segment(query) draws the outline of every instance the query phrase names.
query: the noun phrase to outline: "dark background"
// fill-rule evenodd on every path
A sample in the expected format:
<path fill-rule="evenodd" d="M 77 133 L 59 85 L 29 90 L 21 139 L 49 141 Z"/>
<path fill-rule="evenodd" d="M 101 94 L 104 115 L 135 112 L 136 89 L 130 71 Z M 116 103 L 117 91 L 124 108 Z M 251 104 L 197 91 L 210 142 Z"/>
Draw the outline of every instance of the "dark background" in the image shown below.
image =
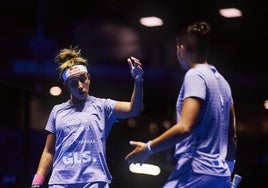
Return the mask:
<path fill-rule="evenodd" d="M 127 141 L 136 139 L 146 141 L 162 133 L 167 123 L 172 125 L 175 121 L 175 105 L 176 99 L 184 73 L 181 69 L 176 58 L 175 38 L 178 31 L 184 26 L 198 20 L 210 21 L 213 31 L 211 49 L 209 56 L 209 63 L 214 64 L 230 83 L 236 107 L 238 136 L 238 148 L 235 172 L 243 177 L 239 188 L 249 188 L 267 185 L 268 171 L 268 114 L 263 105 L 268 98 L 268 89 L 267 34 L 268 24 L 267 8 L 264 1 L 222 1 L 202 0 L 174 1 L 94 0 L 90 1 L 36 0 L 1 0 L 0 5 L 0 86 L 1 90 L 0 127 L 0 187 L 28 187 L 36 170 L 45 140 L 44 127 L 50 111 L 54 104 L 65 101 L 69 97 L 65 90 L 61 96 L 55 97 L 49 96 L 48 89 L 54 85 L 61 86 L 57 74 L 57 66 L 54 60 L 55 55 L 60 49 L 72 46 L 77 46 L 82 49 L 82 55 L 89 60 L 91 79 L 90 94 L 100 97 L 108 97 L 120 100 L 128 100 L 132 91 L 133 81 L 130 75 L 126 59 L 130 56 L 138 57 L 144 65 L 144 110 L 138 118 L 131 118 L 118 123 L 114 126 L 107 144 L 107 158 L 113 178 L 112 188 L 131 187 L 161 187 L 174 166 L 172 155 L 172 149 L 154 155 L 147 161 L 160 166 L 162 171 L 159 176 L 152 176 L 131 174 L 128 169 L 128 164 L 124 161 L 124 157 L 131 149 Z M 164 27 L 147 28 L 139 24 L 139 16 L 158 16 L 164 19 Z M 221 17 L 218 13 L 218 8 L 226 8 L 232 5 L 243 11 L 243 17 L 228 19 Z"/>

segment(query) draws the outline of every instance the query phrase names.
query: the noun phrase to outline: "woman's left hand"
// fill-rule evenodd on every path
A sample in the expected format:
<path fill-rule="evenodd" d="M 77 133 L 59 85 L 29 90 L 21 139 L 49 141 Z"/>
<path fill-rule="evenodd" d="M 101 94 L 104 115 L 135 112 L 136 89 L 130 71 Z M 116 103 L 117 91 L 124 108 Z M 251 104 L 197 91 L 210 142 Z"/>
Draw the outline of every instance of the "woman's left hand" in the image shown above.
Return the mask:
<path fill-rule="evenodd" d="M 139 82 L 143 80 L 143 73 L 144 73 L 142 68 L 142 64 L 140 63 L 139 59 L 138 59 L 134 57 L 131 57 L 127 59 L 130 69 L 132 77 L 134 78 L 136 82 Z"/>

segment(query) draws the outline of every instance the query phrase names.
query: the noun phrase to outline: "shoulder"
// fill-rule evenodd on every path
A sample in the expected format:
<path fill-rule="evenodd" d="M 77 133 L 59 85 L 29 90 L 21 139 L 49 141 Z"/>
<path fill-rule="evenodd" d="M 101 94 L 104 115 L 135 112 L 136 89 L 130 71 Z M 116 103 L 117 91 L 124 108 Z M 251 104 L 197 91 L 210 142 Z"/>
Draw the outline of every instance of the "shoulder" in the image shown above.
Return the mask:
<path fill-rule="evenodd" d="M 102 98 L 93 96 L 89 96 L 87 101 L 90 103 L 103 103 L 106 99 L 107 98 Z"/>
<path fill-rule="evenodd" d="M 67 102 L 64 102 L 57 104 L 53 106 L 53 110 L 58 110 L 70 105 L 69 101 L 65 101 Z"/>
<path fill-rule="evenodd" d="M 200 68 L 192 68 L 188 70 L 185 75 L 185 79 L 191 79 L 197 77 L 202 77 L 203 73 L 203 70 L 200 70 Z"/>
<path fill-rule="evenodd" d="M 89 103 L 93 104 L 92 103 L 96 105 L 100 105 L 113 104 L 117 102 L 118 101 L 108 98 L 102 98 L 93 96 L 89 96 L 89 101 L 88 99 Z"/>
<path fill-rule="evenodd" d="M 217 72 L 216 68 L 214 66 L 206 64 L 200 64 L 198 65 L 193 68 L 189 69 L 187 73 L 185 74 L 189 77 L 193 77 L 197 76 L 202 78 L 206 78 L 214 75 L 215 72 Z"/>

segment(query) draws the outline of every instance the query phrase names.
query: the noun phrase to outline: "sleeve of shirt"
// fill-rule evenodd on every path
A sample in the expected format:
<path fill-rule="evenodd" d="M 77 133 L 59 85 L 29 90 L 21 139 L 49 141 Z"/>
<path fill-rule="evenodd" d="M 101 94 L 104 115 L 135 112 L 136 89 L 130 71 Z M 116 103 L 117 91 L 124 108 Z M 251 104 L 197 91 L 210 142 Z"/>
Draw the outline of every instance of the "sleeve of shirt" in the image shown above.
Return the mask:
<path fill-rule="evenodd" d="M 56 133 L 55 126 L 55 114 L 54 116 L 55 112 L 55 106 L 54 106 L 50 113 L 47 123 L 45 129 L 46 130 L 50 132 L 55 134 Z"/>
<path fill-rule="evenodd" d="M 105 101 L 105 114 L 106 118 L 108 121 L 112 121 L 112 122 L 116 121 L 116 118 L 114 112 L 114 108 L 117 102 L 116 100 L 108 99 Z"/>
<path fill-rule="evenodd" d="M 184 80 L 184 91 L 185 91 L 184 95 L 184 99 L 185 99 L 189 97 L 196 97 L 205 100 L 206 94 L 206 85 L 205 81 L 202 76 L 203 75 L 199 74 L 196 70 L 192 69 L 190 69 L 186 74 Z"/>
<path fill-rule="evenodd" d="M 105 99 L 104 105 L 105 121 L 106 131 L 107 129 L 106 133 L 106 137 L 108 137 L 109 134 L 113 124 L 114 123 L 117 121 L 116 117 L 114 113 L 114 108 L 116 104 L 118 101 L 110 99 Z"/>

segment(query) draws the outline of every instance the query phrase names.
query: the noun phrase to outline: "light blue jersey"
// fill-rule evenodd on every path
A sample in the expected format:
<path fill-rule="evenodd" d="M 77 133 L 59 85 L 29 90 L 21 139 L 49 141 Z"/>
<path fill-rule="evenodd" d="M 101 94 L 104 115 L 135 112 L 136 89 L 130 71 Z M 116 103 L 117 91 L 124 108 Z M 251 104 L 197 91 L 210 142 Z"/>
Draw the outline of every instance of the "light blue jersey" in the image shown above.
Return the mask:
<path fill-rule="evenodd" d="M 52 173 L 49 181 L 49 185 L 58 184 L 74 184 L 81 183 L 81 184 L 93 182 L 105 182 L 110 183 L 112 179 L 106 163 L 106 141 L 111 130 L 112 125 L 116 120 L 113 110 L 117 101 L 109 99 L 105 99 L 88 96 L 85 103 L 72 105 L 69 101 L 58 105 L 54 106 L 51 112 L 46 126 L 46 130 L 56 135 L 55 156 L 54 154 Z"/>
<path fill-rule="evenodd" d="M 180 164 L 180 160 L 185 161 L 184 164 L 187 164 L 187 170 L 191 170 L 196 173 L 219 176 L 230 176 L 231 174 L 225 161 L 225 158 L 227 154 L 228 134 L 230 118 L 230 109 L 233 102 L 230 86 L 214 66 L 206 64 L 200 64 L 189 70 L 186 74 L 177 101 L 177 119 L 179 122 L 182 108 L 183 100 L 189 97 L 196 97 L 203 100 L 201 111 L 193 130 L 192 134 L 176 145 L 175 156 Z M 182 168 L 179 165 L 178 168 Z"/>

